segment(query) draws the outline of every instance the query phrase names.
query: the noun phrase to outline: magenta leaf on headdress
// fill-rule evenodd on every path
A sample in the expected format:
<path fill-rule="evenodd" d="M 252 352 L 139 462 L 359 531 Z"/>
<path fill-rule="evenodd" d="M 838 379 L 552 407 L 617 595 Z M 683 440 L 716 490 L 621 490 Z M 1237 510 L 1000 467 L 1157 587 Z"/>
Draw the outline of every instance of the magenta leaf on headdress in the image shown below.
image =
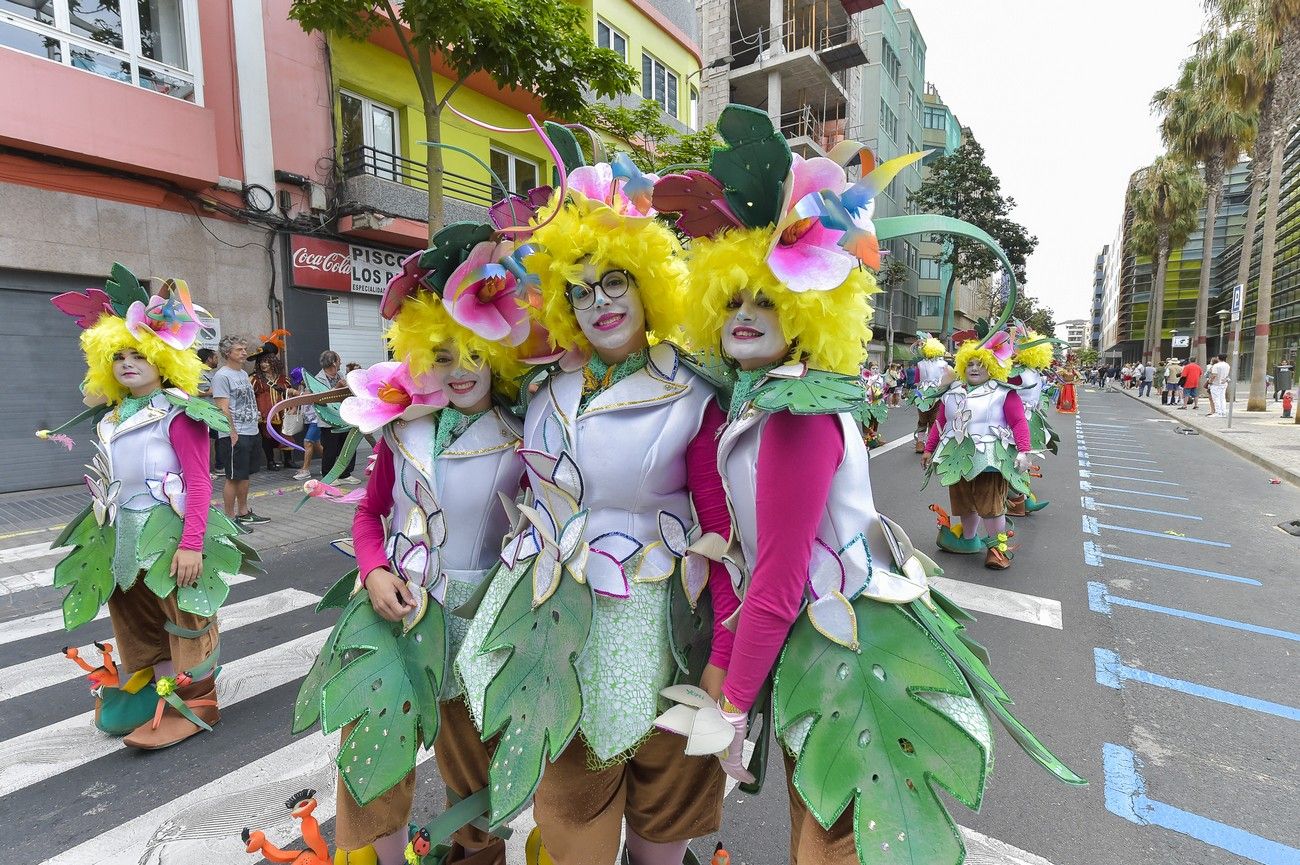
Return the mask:
<path fill-rule="evenodd" d="M 380 311 L 384 319 L 390 320 L 395 317 L 406 299 L 421 287 L 422 280 L 428 271 L 419 266 L 420 257 L 424 254 L 422 250 L 411 254 L 402 260 L 402 269 L 389 280 L 382 297 Z"/>
<path fill-rule="evenodd" d="M 671 174 L 659 179 L 654 185 L 653 202 L 655 209 L 661 212 L 674 212 L 679 214 L 676 225 L 679 230 L 692 237 L 706 237 L 715 235 L 726 229 L 738 227 L 742 224 L 734 215 L 726 201 L 722 186 L 714 177 L 703 171 L 692 169 L 682 174 Z"/>
<path fill-rule="evenodd" d="M 102 314 L 112 314 L 111 300 L 105 292 L 97 288 L 88 288 L 84 293 L 73 291 L 62 293 L 51 298 L 51 302 L 64 314 L 76 318 L 78 327 L 86 329 L 94 325 Z"/>

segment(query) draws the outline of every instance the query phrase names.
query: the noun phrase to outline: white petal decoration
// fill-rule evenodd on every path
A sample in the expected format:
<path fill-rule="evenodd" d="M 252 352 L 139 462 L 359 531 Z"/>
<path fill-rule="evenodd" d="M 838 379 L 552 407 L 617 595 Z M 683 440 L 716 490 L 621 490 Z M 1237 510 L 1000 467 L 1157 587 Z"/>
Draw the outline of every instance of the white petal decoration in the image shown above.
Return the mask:
<path fill-rule="evenodd" d="M 592 539 L 590 545 L 594 551 L 599 551 L 609 556 L 620 564 L 628 560 L 642 549 L 643 545 L 633 537 L 619 532 L 609 532 Z"/>
<path fill-rule="evenodd" d="M 507 515 L 508 520 L 511 526 L 518 527 L 522 518 L 522 515 L 518 508 L 516 500 L 502 492 L 498 491 L 498 497 Z"/>
<path fill-rule="evenodd" d="M 586 581 L 594 591 L 611 597 L 626 598 L 630 593 L 629 583 L 621 564 L 607 553 L 594 549 L 590 549 L 584 572 Z"/>
<path fill-rule="evenodd" d="M 578 502 L 582 501 L 584 493 L 584 486 L 581 474 L 577 465 L 570 455 L 566 452 L 561 452 L 556 462 L 551 478 L 556 485 L 567 492 Z"/>
<path fill-rule="evenodd" d="M 906 604 L 922 596 L 928 589 L 924 582 L 916 583 L 904 576 L 886 569 L 875 568 L 865 594 L 873 600 L 886 603 Z"/>
<path fill-rule="evenodd" d="M 654 724 L 659 729 L 686 737 L 690 735 L 698 708 L 690 706 L 678 704 L 672 706 L 656 718 Z"/>
<path fill-rule="evenodd" d="M 820 599 L 833 592 L 838 593 L 844 590 L 845 570 L 837 554 L 820 539 L 814 539 L 809 567 L 808 579 L 814 599 Z"/>
<path fill-rule="evenodd" d="M 440 553 L 436 548 L 433 552 L 433 558 L 431 570 L 431 580 L 428 591 L 431 598 L 441 606 L 445 603 L 447 584 L 446 574 L 441 570 L 441 558 Z"/>
<path fill-rule="evenodd" d="M 569 443 L 567 433 L 558 418 L 553 414 L 548 414 L 542 425 L 542 443 L 550 452 L 560 452 L 568 448 Z"/>
<path fill-rule="evenodd" d="M 713 698 L 701 688 L 687 684 L 677 684 L 661 689 L 660 695 L 666 699 L 697 708 L 710 707 L 715 705 Z"/>
<path fill-rule="evenodd" d="M 661 582 L 671 576 L 676 568 L 678 559 L 661 541 L 654 541 L 644 547 L 632 578 L 634 582 L 647 583 Z"/>
<path fill-rule="evenodd" d="M 412 542 L 401 532 L 391 534 L 386 544 L 386 552 L 390 563 L 396 568 L 396 563 L 402 559 L 412 547 Z"/>
<path fill-rule="evenodd" d="M 744 570 L 737 562 L 729 557 L 724 557 L 722 563 L 726 569 L 730 578 L 733 588 L 739 596 L 744 582 Z"/>
<path fill-rule="evenodd" d="M 403 617 L 403 634 L 407 633 L 419 623 L 427 612 L 429 603 L 429 595 L 422 586 L 410 586 L 409 590 L 415 602 L 415 609 Z"/>
<path fill-rule="evenodd" d="M 545 507 L 538 503 L 537 508 L 526 505 L 519 505 L 520 510 L 534 526 L 541 536 L 543 542 L 549 541 L 554 543 L 556 539 L 557 528 L 555 522 Z"/>
<path fill-rule="evenodd" d="M 536 450 L 526 449 L 519 449 L 517 453 L 529 470 L 542 480 L 550 482 L 554 473 L 557 458 L 548 453 Z"/>
<path fill-rule="evenodd" d="M 678 557 L 683 557 L 689 544 L 688 527 L 681 518 L 670 512 L 661 510 L 658 516 L 660 535 L 667 548 Z"/>
<path fill-rule="evenodd" d="M 911 581 L 921 586 L 926 586 L 928 581 L 926 568 L 920 559 L 914 554 L 904 562 L 902 570 L 904 575 Z"/>
<path fill-rule="evenodd" d="M 566 561 L 573 556 L 579 545 L 586 527 L 588 512 L 584 510 L 572 516 L 564 525 L 559 535 L 557 543 L 562 561 Z"/>
<path fill-rule="evenodd" d="M 696 606 L 708 581 L 709 573 L 709 561 L 700 555 L 690 553 L 685 556 L 682 568 L 683 585 L 692 608 Z"/>
<path fill-rule="evenodd" d="M 583 543 L 578 548 L 570 560 L 566 561 L 566 567 L 577 582 L 585 584 L 585 571 L 589 556 L 589 548 L 587 544 Z"/>
<path fill-rule="evenodd" d="M 97 523 L 101 528 L 109 518 L 109 510 L 107 505 L 99 498 L 95 498 L 92 503 L 95 517 Z"/>
<path fill-rule="evenodd" d="M 537 556 L 533 566 L 533 607 L 535 608 L 545 602 L 555 591 L 558 587 L 562 572 L 561 564 L 552 549 L 546 548 Z"/>
<path fill-rule="evenodd" d="M 808 615 L 815 629 L 828 639 L 854 651 L 859 649 L 857 634 L 856 616 L 851 604 L 842 594 L 835 592 L 812 602 L 808 607 Z"/>
<path fill-rule="evenodd" d="M 697 710 L 691 732 L 688 738 L 685 753 L 689 756 L 699 756 L 716 755 L 726 751 L 730 747 L 735 735 L 735 728 L 722 714 L 715 704 Z"/>
<path fill-rule="evenodd" d="M 428 584 L 428 567 L 430 559 L 429 548 L 425 543 L 414 543 L 397 563 L 400 575 L 409 582 L 422 587 Z"/>
<path fill-rule="evenodd" d="M 426 513 L 432 513 L 439 510 L 440 506 L 435 496 L 429 488 L 421 482 L 415 483 L 415 500 L 418 506 Z"/>
<path fill-rule="evenodd" d="M 871 557 L 865 536 L 860 533 L 839 551 L 839 557 L 845 573 L 843 594 L 851 600 L 859 595 L 866 587 L 870 579 L 871 571 Z"/>
<path fill-rule="evenodd" d="M 409 509 L 401 532 L 411 539 L 422 539 L 427 537 L 427 513 L 417 505 Z"/>
<path fill-rule="evenodd" d="M 446 542 L 447 530 L 445 513 L 440 509 L 429 513 L 426 523 L 427 535 L 431 546 L 440 547 Z"/>
<path fill-rule="evenodd" d="M 803 378 L 807 373 L 807 364 L 802 361 L 782 365 L 772 370 L 768 373 L 768 377 L 792 379 L 796 379 Z"/>

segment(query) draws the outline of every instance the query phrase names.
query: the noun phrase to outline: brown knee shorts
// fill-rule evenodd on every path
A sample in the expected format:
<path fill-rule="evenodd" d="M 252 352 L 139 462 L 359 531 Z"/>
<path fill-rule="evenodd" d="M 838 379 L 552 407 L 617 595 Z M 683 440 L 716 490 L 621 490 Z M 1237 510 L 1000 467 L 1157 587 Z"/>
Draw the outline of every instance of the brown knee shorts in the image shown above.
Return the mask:
<path fill-rule="evenodd" d="M 852 801 L 829 830 L 823 829 L 800 797 L 793 783 L 795 759 L 783 751 L 785 765 L 790 817 L 790 865 L 847 865 L 858 861 L 854 838 L 853 807 Z"/>
<path fill-rule="evenodd" d="M 996 517 L 1005 515 L 1006 503 L 1009 487 L 1007 480 L 1000 472 L 989 471 L 980 474 L 970 481 L 959 481 L 948 488 L 952 513 L 956 515 L 976 513 L 981 517 Z"/>
<path fill-rule="evenodd" d="M 720 827 L 725 778 L 715 757 L 687 757 L 684 737 L 655 731 L 628 761 L 593 770 L 594 758 L 582 738 L 575 738 L 555 762 L 546 766 L 535 798 L 534 814 L 545 848 L 557 865 L 609 865 L 618 855 L 621 827 L 625 817 L 629 829 L 648 841 L 662 843 L 685 840 L 715 832 Z"/>
<path fill-rule="evenodd" d="M 144 584 L 143 571 L 129 591 L 115 588 L 108 600 L 108 608 L 125 680 L 130 674 L 168 660 L 172 661 L 177 672 L 192 669 L 207 660 L 218 644 L 218 625 L 210 619 L 182 611 L 178 608 L 175 591 L 165 598 L 160 598 Z M 197 638 L 180 637 L 166 630 L 165 624 L 169 621 L 182 628 L 194 631 L 207 630 Z"/>

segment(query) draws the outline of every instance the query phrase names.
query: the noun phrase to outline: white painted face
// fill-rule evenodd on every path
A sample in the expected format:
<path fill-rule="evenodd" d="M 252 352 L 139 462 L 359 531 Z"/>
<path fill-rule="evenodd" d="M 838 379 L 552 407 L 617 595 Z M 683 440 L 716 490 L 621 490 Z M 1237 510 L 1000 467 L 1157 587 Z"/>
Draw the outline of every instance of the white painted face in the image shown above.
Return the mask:
<path fill-rule="evenodd" d="M 127 348 L 113 354 L 112 368 L 115 379 L 135 396 L 142 396 L 161 387 L 161 378 L 157 368 L 135 349 Z"/>
<path fill-rule="evenodd" d="M 750 370 L 781 361 L 789 352 L 789 346 L 780 323 L 778 314 L 772 301 L 760 292 L 756 295 L 747 289 L 736 293 L 727 303 L 729 314 L 723 326 L 721 341 L 724 354 L 734 359 L 743 370 Z"/>
<path fill-rule="evenodd" d="M 598 271 L 595 265 L 589 261 L 584 264 L 580 282 L 568 286 L 568 297 L 581 331 L 599 354 L 626 355 L 629 345 L 634 352 L 644 346 L 646 338 L 646 322 L 644 308 L 635 279 L 625 271 L 617 269 Z"/>
<path fill-rule="evenodd" d="M 991 377 L 989 372 L 985 365 L 981 360 L 973 359 L 967 363 L 965 370 L 965 378 L 969 384 L 978 386 L 988 381 Z"/>
<path fill-rule="evenodd" d="M 454 344 L 448 343 L 438 347 L 434 353 L 434 362 L 431 373 L 437 383 L 442 386 L 452 406 L 466 414 L 485 410 L 491 406 L 491 390 L 492 376 L 490 368 L 476 354 L 472 354 L 463 360 L 459 350 Z"/>

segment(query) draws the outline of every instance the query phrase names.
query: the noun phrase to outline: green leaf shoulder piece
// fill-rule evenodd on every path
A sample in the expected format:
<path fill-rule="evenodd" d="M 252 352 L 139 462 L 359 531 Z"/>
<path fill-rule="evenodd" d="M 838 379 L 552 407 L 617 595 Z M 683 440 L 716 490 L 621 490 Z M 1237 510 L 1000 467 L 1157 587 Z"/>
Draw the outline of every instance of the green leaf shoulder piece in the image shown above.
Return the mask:
<path fill-rule="evenodd" d="M 487 687 L 484 705 L 483 735 L 501 735 L 489 770 L 492 793 L 490 825 L 499 827 L 524 808 L 537 788 L 545 764 L 556 759 L 575 737 L 582 714 L 582 693 L 575 662 L 587 643 L 595 605 L 589 585 L 578 583 L 565 569 L 553 594 L 534 609 L 533 604 L 533 575 L 536 559 L 511 591 L 484 641 L 483 654 L 507 648 L 511 655 Z"/>
<path fill-rule="evenodd" d="M 719 402 L 724 411 L 729 408 L 728 402 L 736 380 L 735 370 L 715 354 L 694 354 L 684 351 L 679 351 L 679 358 L 689 369 L 716 389 Z"/>
<path fill-rule="evenodd" d="M 230 435 L 229 422 L 224 413 L 213 404 L 203 399 L 186 394 L 182 391 L 169 388 L 163 392 L 167 399 L 172 405 L 183 409 L 188 417 L 204 424 L 219 435 Z"/>
<path fill-rule="evenodd" d="M 401 622 L 387 622 L 375 612 L 366 593 L 358 591 L 337 622 L 318 659 L 322 669 L 313 666 L 312 684 L 332 673 L 320 689 L 320 716 L 324 732 L 331 733 L 352 722 L 356 724 L 342 743 L 337 760 L 341 778 L 358 804 L 366 805 L 401 781 L 415 765 L 417 746 L 432 747 L 439 727 L 438 703 L 447 664 L 447 629 L 442 605 L 430 604 L 426 614 L 405 634 Z M 312 712 L 299 707 L 309 697 L 306 681 L 295 707 L 295 728 L 310 726 Z"/>
<path fill-rule="evenodd" d="M 53 586 L 69 588 L 62 605 L 65 629 L 72 630 L 92 620 L 116 587 L 112 566 L 115 543 L 115 529 L 110 521 L 101 526 L 95 518 L 92 508 L 88 507 L 77 519 L 70 523 L 55 543 L 56 546 L 69 545 L 75 547 L 55 566 Z"/>
<path fill-rule="evenodd" d="M 798 746 L 793 783 L 819 824 L 828 828 L 850 807 L 854 809 L 854 831 L 859 860 L 864 863 L 881 861 L 882 842 L 890 844 L 892 861 L 947 865 L 960 865 L 965 853 L 960 836 L 936 789 L 941 786 L 969 808 L 979 808 L 991 759 L 987 744 L 987 722 L 972 701 L 968 683 L 940 645 L 901 607 L 860 598 L 854 602 L 862 643 L 858 653 L 819 635 L 806 615 L 799 617 L 778 663 L 774 687 L 776 730 L 788 746 Z M 804 730 L 802 741 L 790 741 Z"/>
<path fill-rule="evenodd" d="M 763 411 L 772 412 L 786 411 L 801 415 L 834 414 L 857 411 L 866 401 L 865 390 L 859 378 L 810 368 L 800 377 L 773 377 L 760 386 L 752 400 L 753 405 Z"/>

